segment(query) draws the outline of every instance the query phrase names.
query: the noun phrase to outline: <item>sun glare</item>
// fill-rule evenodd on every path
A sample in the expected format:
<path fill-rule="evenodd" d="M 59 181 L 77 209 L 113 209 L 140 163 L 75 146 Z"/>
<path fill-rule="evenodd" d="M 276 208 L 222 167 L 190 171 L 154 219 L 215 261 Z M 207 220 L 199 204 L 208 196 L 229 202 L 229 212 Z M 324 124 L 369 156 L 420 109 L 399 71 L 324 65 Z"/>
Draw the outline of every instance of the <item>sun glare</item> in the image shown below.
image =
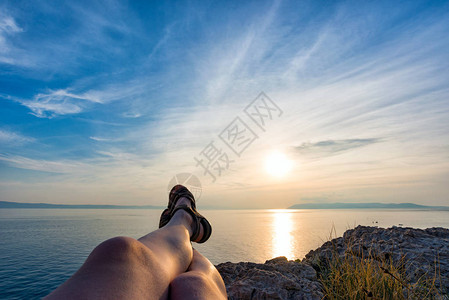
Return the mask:
<path fill-rule="evenodd" d="M 286 175 L 292 168 L 292 161 L 288 159 L 288 157 L 284 154 L 280 152 L 276 151 L 271 153 L 266 157 L 265 162 L 265 169 L 269 175 L 276 177 L 282 177 Z"/>
<path fill-rule="evenodd" d="M 290 259 L 294 259 L 293 248 L 294 250 L 292 233 L 293 229 L 293 224 L 291 212 L 279 211 L 274 213 L 273 214 L 273 220 L 272 227 L 273 225 L 272 255 L 273 257 L 284 256 Z"/>

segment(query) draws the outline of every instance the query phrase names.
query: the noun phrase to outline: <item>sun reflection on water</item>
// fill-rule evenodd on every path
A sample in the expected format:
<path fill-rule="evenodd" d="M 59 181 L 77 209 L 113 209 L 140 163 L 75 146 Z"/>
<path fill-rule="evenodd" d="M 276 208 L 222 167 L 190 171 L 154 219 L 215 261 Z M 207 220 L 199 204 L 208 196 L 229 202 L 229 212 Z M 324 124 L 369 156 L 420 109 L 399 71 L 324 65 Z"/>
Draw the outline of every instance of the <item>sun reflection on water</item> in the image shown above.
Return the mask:
<path fill-rule="evenodd" d="M 272 257 L 284 256 L 288 259 L 294 259 L 294 251 L 292 231 L 293 231 L 293 223 L 291 213 L 287 210 L 273 210 L 272 235 Z"/>

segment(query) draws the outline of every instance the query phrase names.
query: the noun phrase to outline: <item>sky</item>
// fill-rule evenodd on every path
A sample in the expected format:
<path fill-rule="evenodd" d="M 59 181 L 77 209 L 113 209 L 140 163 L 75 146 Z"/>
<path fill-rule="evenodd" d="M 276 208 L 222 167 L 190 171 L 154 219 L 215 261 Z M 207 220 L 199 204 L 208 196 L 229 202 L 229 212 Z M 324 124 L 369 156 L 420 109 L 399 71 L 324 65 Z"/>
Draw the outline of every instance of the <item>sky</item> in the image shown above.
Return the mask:
<path fill-rule="evenodd" d="M 443 1 L 48 1 L 7 1 L 0 2 L 0 201 L 77 204 L 165 205 L 170 182 L 186 173 L 201 182 L 200 207 L 239 208 L 284 208 L 297 203 L 324 202 L 412 202 L 425 205 L 449 205 L 449 1 Z M 266 169 L 267 163 L 276 166 L 289 165 L 281 175 Z M 273 161 L 273 154 L 282 159 Z"/>

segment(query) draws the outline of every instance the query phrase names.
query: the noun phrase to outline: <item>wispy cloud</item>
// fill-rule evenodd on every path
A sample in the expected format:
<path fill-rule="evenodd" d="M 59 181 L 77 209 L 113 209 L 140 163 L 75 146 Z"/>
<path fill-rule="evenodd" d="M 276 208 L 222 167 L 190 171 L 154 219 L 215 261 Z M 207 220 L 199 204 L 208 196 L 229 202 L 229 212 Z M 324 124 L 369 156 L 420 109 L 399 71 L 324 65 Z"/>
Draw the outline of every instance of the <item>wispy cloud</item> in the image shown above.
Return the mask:
<path fill-rule="evenodd" d="M 138 118 L 142 116 L 142 114 L 141 113 L 133 112 L 125 112 L 124 114 L 123 112 L 123 117 L 128 118 Z"/>
<path fill-rule="evenodd" d="M 25 136 L 22 135 L 12 131 L 1 129 L 0 130 L 0 143 L 7 145 L 6 144 L 20 145 L 25 143 L 34 142 L 35 140 L 34 138 Z"/>
<path fill-rule="evenodd" d="M 113 139 L 100 137 L 90 136 L 89 138 L 95 141 L 102 142 L 110 142 L 117 141 L 117 139 Z"/>
<path fill-rule="evenodd" d="M 102 101 L 94 96 L 82 94 L 79 95 L 71 93 L 66 90 L 61 89 L 59 90 L 52 90 L 46 93 L 40 93 L 36 95 L 30 100 L 25 100 L 19 99 L 16 101 L 29 108 L 36 117 L 45 118 L 51 118 L 60 115 L 75 114 L 81 112 L 86 105 L 86 102 L 97 103 L 102 103 Z"/>
<path fill-rule="evenodd" d="M 0 17 L 0 34 L 11 34 L 19 32 L 23 31 L 22 30 L 16 23 L 14 19 L 10 16 L 9 16 L 2 14 Z"/>
<path fill-rule="evenodd" d="M 329 156 L 338 154 L 342 152 L 365 146 L 380 142 L 382 139 L 374 138 L 367 139 L 356 139 L 334 140 L 329 140 L 321 141 L 313 143 L 310 142 L 306 143 L 302 143 L 300 146 L 294 147 L 295 152 L 304 155 L 316 157 L 325 156 Z"/>
<path fill-rule="evenodd" d="M 138 156 L 134 154 L 125 152 L 117 151 L 117 150 L 113 152 L 103 151 L 98 151 L 96 152 L 104 156 L 109 157 L 115 160 L 116 161 L 137 161 L 135 162 L 141 161 L 141 158 Z"/>
<path fill-rule="evenodd" d="M 153 106 L 148 105 L 146 101 L 152 94 L 156 93 L 159 88 L 156 84 L 149 84 L 160 81 L 156 78 L 145 76 L 137 78 L 133 78 L 125 80 L 111 79 L 103 81 L 93 88 L 90 87 L 91 83 L 85 79 L 79 80 L 67 88 L 51 90 L 37 93 L 30 99 L 26 99 L 4 95 L 0 95 L 1 97 L 15 101 L 30 109 L 32 114 L 40 118 L 52 118 L 57 116 L 75 114 L 90 110 L 96 105 L 103 105 L 112 102 L 121 102 L 126 111 L 117 113 L 118 116 L 134 119 L 142 116 L 150 111 L 154 111 L 157 101 L 154 101 Z M 91 81 L 99 81 L 92 77 Z"/>
<path fill-rule="evenodd" d="M 14 35 L 23 31 L 23 29 L 18 25 L 13 17 L 3 12 L 0 12 L 0 63 L 13 64 L 16 62 L 13 56 L 15 50 L 14 46 L 10 43 L 9 38 Z"/>
<path fill-rule="evenodd" d="M 89 165 L 83 163 L 71 161 L 56 161 L 33 159 L 21 156 L 9 155 L 4 155 L 0 154 L 0 160 L 3 161 L 12 166 L 23 169 L 39 171 L 55 173 L 73 173 L 76 171 L 87 170 L 90 168 Z"/>

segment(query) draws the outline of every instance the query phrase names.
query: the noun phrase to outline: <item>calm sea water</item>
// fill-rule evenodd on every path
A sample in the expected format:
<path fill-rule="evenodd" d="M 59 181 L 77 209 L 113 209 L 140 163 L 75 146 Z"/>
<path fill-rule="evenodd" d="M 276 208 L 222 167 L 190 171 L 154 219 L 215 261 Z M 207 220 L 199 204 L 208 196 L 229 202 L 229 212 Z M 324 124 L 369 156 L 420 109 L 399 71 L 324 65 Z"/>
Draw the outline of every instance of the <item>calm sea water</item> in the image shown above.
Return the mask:
<path fill-rule="evenodd" d="M 0 209 L 0 299 L 33 299 L 43 297 L 71 276 L 81 265 L 92 249 L 101 242 L 111 237 L 123 235 L 137 238 L 157 228 L 160 210 L 105 210 L 41 209 Z M 223 211 L 205 210 L 203 212 L 213 225 L 213 235 L 207 243 L 194 246 L 215 264 L 227 261 L 247 261 L 262 262 L 273 257 L 284 255 L 291 259 L 302 258 L 311 250 L 320 246 L 324 241 L 328 240 L 331 229 L 335 228 L 337 235 L 341 236 L 345 230 L 360 224 L 387 227 L 400 224 L 417 228 L 438 227 L 449 227 L 449 211 L 433 211 L 361 210 L 230 210 Z"/>

